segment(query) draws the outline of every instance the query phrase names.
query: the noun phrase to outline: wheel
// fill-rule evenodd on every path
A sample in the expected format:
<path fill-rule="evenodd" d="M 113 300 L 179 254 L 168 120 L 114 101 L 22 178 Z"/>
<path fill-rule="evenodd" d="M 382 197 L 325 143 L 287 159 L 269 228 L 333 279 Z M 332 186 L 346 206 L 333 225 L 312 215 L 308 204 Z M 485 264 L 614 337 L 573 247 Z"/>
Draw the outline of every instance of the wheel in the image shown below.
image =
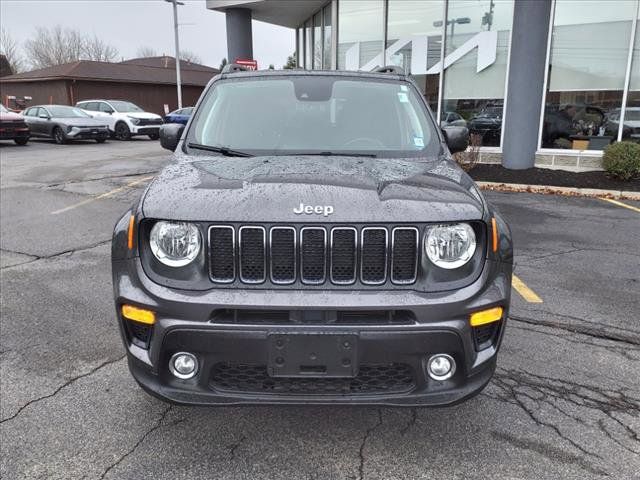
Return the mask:
<path fill-rule="evenodd" d="M 61 128 L 57 127 L 53 130 L 53 139 L 55 140 L 56 144 L 61 145 L 66 143 L 67 141 L 65 136 Z"/>
<path fill-rule="evenodd" d="M 23 146 L 26 145 L 29 139 L 28 137 L 24 138 L 15 138 L 14 141 L 17 145 Z"/>
<path fill-rule="evenodd" d="M 96 138 L 96 142 L 100 144 L 105 143 L 106 139 L 106 138 L 102 137 L 104 138 Z"/>
<path fill-rule="evenodd" d="M 159 138 L 159 134 L 157 133 L 151 133 L 153 134 L 149 134 L 148 137 L 152 140 L 158 140 Z"/>
<path fill-rule="evenodd" d="M 116 124 L 115 129 L 115 138 L 118 140 L 125 141 L 130 139 L 131 137 L 131 133 L 129 128 L 126 123 L 122 122 L 120 122 Z"/>

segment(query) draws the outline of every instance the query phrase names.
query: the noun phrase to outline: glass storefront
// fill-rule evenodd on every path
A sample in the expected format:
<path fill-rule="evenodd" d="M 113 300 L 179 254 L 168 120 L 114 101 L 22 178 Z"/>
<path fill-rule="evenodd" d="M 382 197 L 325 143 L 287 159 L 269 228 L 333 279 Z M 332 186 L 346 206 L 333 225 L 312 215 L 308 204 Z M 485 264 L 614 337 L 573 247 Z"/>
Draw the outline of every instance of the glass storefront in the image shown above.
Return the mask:
<path fill-rule="evenodd" d="M 541 143 L 543 148 L 587 150 L 601 150 L 608 144 L 617 139 L 633 19 L 636 14 L 637 4 L 635 0 L 618 0 L 606 2 L 592 2 L 569 0 L 556 0 L 555 11 L 549 57 L 548 75 Z"/>
<path fill-rule="evenodd" d="M 332 31 L 331 29 L 332 25 L 332 20 L 331 3 L 330 5 L 325 6 L 323 10 L 324 27 L 323 34 L 324 38 L 323 49 L 323 69 L 331 69 L 332 65 L 331 63 L 332 59 L 332 43 L 331 39 Z"/>
<path fill-rule="evenodd" d="M 356 64 L 363 66 L 382 53 L 384 42 L 384 0 L 340 0 L 338 15 L 338 33 L 337 64 L 339 69 L 350 69 L 351 65 Z"/>
<path fill-rule="evenodd" d="M 441 112 L 441 125 L 465 125 L 482 140 L 482 146 L 501 147 L 511 35 L 515 0 L 341 0 L 327 3 L 321 10 L 314 12 L 298 30 L 299 44 L 305 47 L 299 56 L 306 68 L 332 68 L 355 70 L 371 70 L 382 65 L 398 65 L 412 75 L 434 112 Z M 631 63 L 629 58 L 634 22 L 639 13 L 640 0 L 554 0 L 544 97 L 540 101 L 544 111 L 541 119 L 532 119 L 531 128 L 540 133 L 540 149 L 601 150 L 609 143 L 621 138 L 640 142 L 640 33 L 636 33 Z M 337 45 L 332 45 L 332 11 L 337 7 Z"/>
<path fill-rule="evenodd" d="M 636 15 L 638 20 L 636 26 L 634 43 L 627 99 L 622 130 L 622 139 L 626 141 L 632 141 L 640 143 L 640 7 Z M 612 129 L 620 125 L 620 119 L 622 112 L 614 111 L 609 117 Z"/>
<path fill-rule="evenodd" d="M 322 69 L 322 49 L 323 45 L 322 36 L 322 11 L 313 16 L 313 64 L 312 69 Z"/>
<path fill-rule="evenodd" d="M 387 18 L 387 36 L 385 58 L 385 65 L 394 65 L 402 67 L 407 73 L 411 73 L 413 78 L 421 89 L 433 111 L 437 111 L 439 95 L 439 72 L 428 74 L 426 73 L 440 61 L 442 36 L 441 29 L 434 25 L 442 19 L 444 8 L 444 0 L 434 0 L 426 2 L 422 0 L 389 0 Z M 413 59 L 413 52 L 424 57 L 420 59 Z M 415 68 L 412 71 L 412 63 Z"/>
<path fill-rule="evenodd" d="M 461 124 L 459 117 L 464 119 L 471 134 L 475 134 L 483 146 L 500 146 L 505 94 L 505 88 L 513 14 L 513 0 L 449 0 L 447 9 L 446 44 L 445 67 L 451 58 L 462 53 L 461 57 L 446 67 L 444 77 L 442 121 L 449 123 L 449 118 L 453 118 L 456 125 Z"/>

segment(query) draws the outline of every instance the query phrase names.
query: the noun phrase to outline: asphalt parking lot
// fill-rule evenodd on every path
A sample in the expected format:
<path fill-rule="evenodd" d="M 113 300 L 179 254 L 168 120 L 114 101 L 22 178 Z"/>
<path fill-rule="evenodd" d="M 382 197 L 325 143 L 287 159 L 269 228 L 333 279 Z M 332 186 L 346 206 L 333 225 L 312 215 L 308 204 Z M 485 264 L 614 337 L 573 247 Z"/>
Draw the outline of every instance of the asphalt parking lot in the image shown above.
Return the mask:
<path fill-rule="evenodd" d="M 31 142 L 28 146 L 0 145 L 1 310 L 0 331 L 0 476 L 4 479 L 200 479 L 357 479 L 498 478 L 503 479 L 640 478 L 640 212 L 601 200 L 509 193 L 486 193 L 509 221 L 514 234 L 519 291 L 513 294 L 511 315 L 494 380 L 478 397 L 450 408 L 414 409 L 327 407 L 263 407 L 187 408 L 167 405 L 145 394 L 129 376 L 115 322 L 110 273 L 110 235 L 116 219 L 139 196 L 148 179 L 170 159 L 157 142 L 141 139 L 128 142 L 90 143 L 60 146 L 45 142 Z M 639 209 L 640 202 L 623 202 Z"/>

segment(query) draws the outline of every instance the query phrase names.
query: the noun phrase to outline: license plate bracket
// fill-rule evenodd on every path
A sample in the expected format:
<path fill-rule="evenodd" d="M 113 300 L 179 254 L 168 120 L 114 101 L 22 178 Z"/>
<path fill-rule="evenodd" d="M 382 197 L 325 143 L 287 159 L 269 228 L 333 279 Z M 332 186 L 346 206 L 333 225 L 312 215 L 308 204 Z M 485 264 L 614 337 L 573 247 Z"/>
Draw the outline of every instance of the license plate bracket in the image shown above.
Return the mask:
<path fill-rule="evenodd" d="M 357 361 L 358 357 L 358 334 L 348 333 L 270 333 L 268 337 L 268 374 L 273 377 L 315 377 L 336 378 L 355 377 L 358 369 Z"/>

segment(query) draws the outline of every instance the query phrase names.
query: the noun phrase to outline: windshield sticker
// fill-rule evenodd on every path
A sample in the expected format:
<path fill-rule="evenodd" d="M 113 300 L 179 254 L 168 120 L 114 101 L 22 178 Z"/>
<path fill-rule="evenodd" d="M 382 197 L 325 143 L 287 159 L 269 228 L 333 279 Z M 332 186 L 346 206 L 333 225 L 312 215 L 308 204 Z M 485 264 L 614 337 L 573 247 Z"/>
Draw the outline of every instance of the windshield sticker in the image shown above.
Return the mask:
<path fill-rule="evenodd" d="M 418 147 L 424 147 L 424 141 L 422 137 L 414 137 L 414 145 Z"/>
<path fill-rule="evenodd" d="M 408 89 L 406 85 L 401 85 L 400 87 L 401 91 L 405 92 L 409 90 Z"/>
<path fill-rule="evenodd" d="M 406 93 L 402 92 L 398 92 L 397 94 L 400 102 L 403 103 L 408 103 L 408 97 Z"/>

